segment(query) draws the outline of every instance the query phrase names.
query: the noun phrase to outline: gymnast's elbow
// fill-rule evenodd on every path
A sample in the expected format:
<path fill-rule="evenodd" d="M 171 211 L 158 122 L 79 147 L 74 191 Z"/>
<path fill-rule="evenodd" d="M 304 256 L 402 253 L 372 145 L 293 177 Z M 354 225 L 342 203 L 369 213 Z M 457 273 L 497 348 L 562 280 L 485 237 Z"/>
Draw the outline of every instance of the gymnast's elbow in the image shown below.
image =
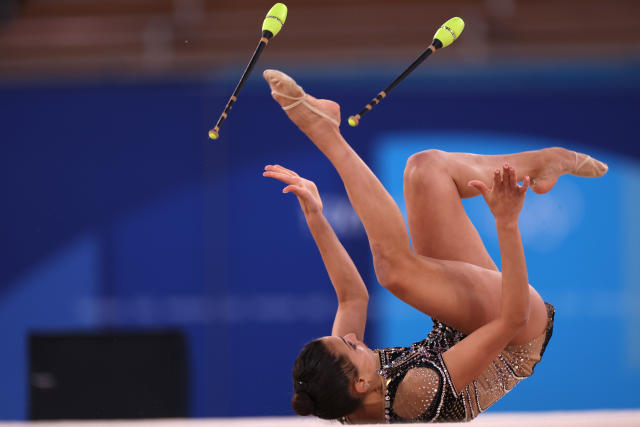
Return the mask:
<path fill-rule="evenodd" d="M 346 287 L 342 290 L 336 292 L 338 301 L 341 304 L 352 303 L 356 303 L 367 306 L 369 301 L 369 293 L 363 283 L 362 285 L 358 286 Z"/>
<path fill-rule="evenodd" d="M 518 311 L 507 314 L 503 316 L 504 322 L 510 330 L 511 330 L 515 333 L 527 325 L 529 321 L 529 310 L 518 310 Z"/>
<path fill-rule="evenodd" d="M 360 313 L 366 313 L 368 309 L 368 305 L 369 301 L 368 295 L 344 295 L 342 296 L 338 296 L 338 304 L 340 308 L 349 312 Z"/>

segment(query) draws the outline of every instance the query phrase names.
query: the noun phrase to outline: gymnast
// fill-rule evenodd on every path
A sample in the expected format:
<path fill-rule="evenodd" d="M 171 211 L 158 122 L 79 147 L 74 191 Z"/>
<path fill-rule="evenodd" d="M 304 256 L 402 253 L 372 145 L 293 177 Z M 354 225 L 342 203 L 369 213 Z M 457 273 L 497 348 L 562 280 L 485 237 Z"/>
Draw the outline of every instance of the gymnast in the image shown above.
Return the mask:
<path fill-rule="evenodd" d="M 431 317 L 435 326 L 425 339 L 409 346 L 370 350 L 363 342 L 369 294 L 354 264 L 322 213 L 322 201 L 314 183 L 279 165 L 266 165 L 263 175 L 287 183 L 282 192 L 296 194 L 337 296 L 338 306 L 331 334 L 308 343 L 300 352 L 293 369 L 293 407 L 296 413 L 349 423 L 435 422 L 472 420 L 532 373 L 552 334 L 554 310 L 529 283 L 518 219 L 528 187 L 538 194 L 550 191 L 559 177 L 565 174 L 596 178 L 607 172 L 607 165 L 586 155 L 557 147 L 500 156 L 427 150 L 410 156 L 403 176 L 409 234 L 398 206 L 373 173 L 339 133 L 340 113 L 338 104 L 309 96 L 288 76 L 274 69 L 263 72 L 274 97 L 289 117 L 331 162 L 342 179 L 351 203 L 366 229 L 378 282 L 398 298 Z M 501 256 L 501 273 L 487 252 L 478 233 L 464 211 L 461 199 L 482 194 L 495 219 Z"/>

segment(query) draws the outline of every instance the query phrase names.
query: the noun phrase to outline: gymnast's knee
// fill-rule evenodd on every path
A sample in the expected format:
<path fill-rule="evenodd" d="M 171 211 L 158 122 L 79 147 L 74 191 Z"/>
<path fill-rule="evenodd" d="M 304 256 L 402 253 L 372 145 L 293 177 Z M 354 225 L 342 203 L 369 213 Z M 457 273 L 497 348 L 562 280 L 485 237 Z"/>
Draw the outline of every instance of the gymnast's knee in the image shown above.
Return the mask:
<path fill-rule="evenodd" d="M 373 245 L 372 250 L 374 268 L 377 279 L 381 286 L 389 290 L 395 289 L 399 287 L 401 282 L 401 262 L 399 254 L 393 252 L 393 251 Z"/>
<path fill-rule="evenodd" d="M 435 149 L 429 149 L 412 155 L 408 158 L 404 172 L 404 176 L 405 184 L 409 184 L 416 183 L 423 184 L 426 176 L 429 174 L 442 171 L 446 165 L 447 161 L 447 153 L 443 151 Z"/>

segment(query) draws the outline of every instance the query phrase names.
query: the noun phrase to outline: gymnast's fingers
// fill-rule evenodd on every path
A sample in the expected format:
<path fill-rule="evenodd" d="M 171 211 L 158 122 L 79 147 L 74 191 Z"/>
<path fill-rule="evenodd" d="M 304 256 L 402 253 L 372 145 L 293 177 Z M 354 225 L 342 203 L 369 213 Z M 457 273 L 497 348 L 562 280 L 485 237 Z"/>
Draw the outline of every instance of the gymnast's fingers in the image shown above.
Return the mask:
<path fill-rule="evenodd" d="M 468 185 L 475 188 L 484 196 L 486 196 L 489 191 L 489 190 L 485 183 L 481 181 L 477 180 L 471 180 L 473 181 L 469 181 Z"/>
<path fill-rule="evenodd" d="M 300 191 L 300 187 L 298 187 L 295 185 L 289 185 L 284 188 L 283 187 L 282 193 L 292 193 L 296 195 L 300 195 L 298 194 Z"/>
<path fill-rule="evenodd" d="M 508 163 L 505 163 L 503 167 L 502 176 L 503 183 L 504 185 L 504 189 L 511 189 L 511 182 L 510 167 Z"/>
<path fill-rule="evenodd" d="M 502 178 L 499 167 L 498 169 L 495 170 L 494 175 L 494 182 L 493 189 L 494 191 L 502 188 Z"/>
<path fill-rule="evenodd" d="M 284 172 L 282 166 L 278 165 L 266 165 L 264 169 L 265 170 L 281 172 Z"/>
<path fill-rule="evenodd" d="M 292 193 L 301 198 L 305 198 L 309 196 L 310 194 L 308 190 L 303 187 L 296 185 L 289 185 L 283 189 L 281 193 Z"/>
<path fill-rule="evenodd" d="M 273 171 L 272 170 L 268 170 L 263 172 L 263 176 L 273 178 L 290 185 L 299 183 L 301 179 L 300 177 L 290 175 L 285 173 Z"/>
<path fill-rule="evenodd" d="M 297 173 L 280 165 L 276 165 L 278 164 L 271 166 L 277 171 L 281 171 L 279 172 L 287 173 L 293 176 L 299 176 Z"/>
<path fill-rule="evenodd" d="M 509 170 L 509 178 L 510 184 L 512 189 L 515 190 L 519 188 L 517 181 L 517 178 L 515 169 L 512 167 L 510 167 Z"/>
<path fill-rule="evenodd" d="M 521 193 L 525 194 L 530 185 L 530 178 L 529 176 L 525 176 L 523 179 L 523 183 L 521 187 L 520 188 Z"/>

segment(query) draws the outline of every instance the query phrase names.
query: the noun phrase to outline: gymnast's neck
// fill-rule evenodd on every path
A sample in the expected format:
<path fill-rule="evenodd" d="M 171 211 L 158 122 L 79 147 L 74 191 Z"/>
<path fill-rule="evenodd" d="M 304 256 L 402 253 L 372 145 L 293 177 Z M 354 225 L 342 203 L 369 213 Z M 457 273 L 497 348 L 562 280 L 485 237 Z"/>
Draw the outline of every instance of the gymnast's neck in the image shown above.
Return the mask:
<path fill-rule="evenodd" d="M 382 387 L 382 379 L 380 376 L 380 386 L 376 387 L 366 394 L 359 408 L 348 416 L 349 421 L 356 424 L 375 423 L 380 423 L 385 421 L 384 412 L 384 391 Z"/>

